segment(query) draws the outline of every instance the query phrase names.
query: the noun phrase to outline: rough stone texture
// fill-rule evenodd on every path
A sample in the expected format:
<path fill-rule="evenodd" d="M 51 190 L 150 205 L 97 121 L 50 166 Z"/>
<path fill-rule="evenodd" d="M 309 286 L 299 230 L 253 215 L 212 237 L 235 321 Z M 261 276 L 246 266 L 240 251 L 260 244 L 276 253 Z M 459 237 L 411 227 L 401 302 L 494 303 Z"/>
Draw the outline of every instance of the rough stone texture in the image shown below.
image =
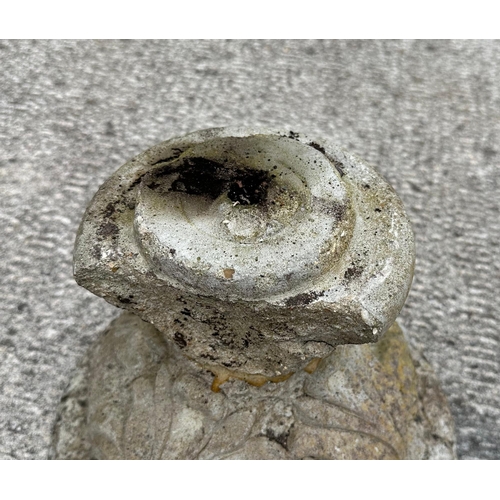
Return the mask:
<path fill-rule="evenodd" d="M 500 458 L 500 226 L 499 221 L 500 149 L 500 42 L 461 41 L 166 41 L 110 42 L 106 41 L 36 42 L 13 41 L 0 43 L 0 242 L 2 259 L 0 263 L 0 456 L 4 458 L 46 458 L 57 405 L 77 363 L 99 331 L 103 330 L 119 311 L 75 284 L 71 268 L 75 231 L 93 194 L 106 178 L 131 157 L 166 138 L 213 126 L 248 125 L 304 131 L 342 145 L 377 167 L 400 195 L 414 226 L 417 255 L 414 284 L 400 318 L 413 344 L 422 349 L 440 380 L 456 422 L 458 455 L 462 458 Z"/>
<path fill-rule="evenodd" d="M 454 457 L 454 434 L 452 418 L 438 382 L 425 360 L 420 355 L 412 358 L 401 330 L 395 323 L 377 344 L 341 345 L 310 374 L 302 370 L 283 382 L 256 388 L 238 380 L 227 381 L 218 393 L 210 391 L 210 374 L 186 359 L 174 342 L 166 342 L 159 331 L 130 312 L 125 312 L 111 324 L 92 349 L 62 401 L 60 419 L 57 423 L 52 453 L 52 458 L 67 459 L 345 459 L 449 459 Z"/>
<path fill-rule="evenodd" d="M 132 311 L 153 325 L 182 348 L 185 355 L 220 374 L 221 370 L 236 376 L 278 380 L 306 366 L 314 358 L 324 358 L 337 345 L 376 342 L 394 322 L 404 304 L 412 281 L 415 255 L 413 233 L 400 198 L 373 168 L 337 146 L 293 132 L 231 127 L 205 130 L 158 144 L 123 165 L 99 189 L 85 213 L 79 229 L 74 252 L 74 278 L 82 286 L 111 303 Z"/>

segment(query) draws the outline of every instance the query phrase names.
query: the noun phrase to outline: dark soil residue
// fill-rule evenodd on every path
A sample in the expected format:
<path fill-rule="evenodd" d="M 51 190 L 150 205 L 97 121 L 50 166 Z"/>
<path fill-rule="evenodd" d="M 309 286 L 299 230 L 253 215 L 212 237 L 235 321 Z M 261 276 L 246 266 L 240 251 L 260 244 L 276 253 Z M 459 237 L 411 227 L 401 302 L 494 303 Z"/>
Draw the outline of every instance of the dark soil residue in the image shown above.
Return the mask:
<path fill-rule="evenodd" d="M 288 298 L 285 302 L 286 307 L 293 307 L 306 305 L 312 302 L 318 298 L 324 295 L 324 291 L 320 292 L 311 291 L 311 292 L 304 293 Z"/>
<path fill-rule="evenodd" d="M 168 174 L 179 173 L 178 178 L 172 183 L 171 190 L 175 192 L 183 192 L 189 194 L 207 196 L 213 200 L 225 192 L 231 201 L 244 205 L 262 204 L 267 198 L 267 192 L 271 179 L 270 174 L 266 171 L 247 168 L 229 168 L 220 163 L 203 158 L 187 158 L 182 166 L 168 171 Z"/>

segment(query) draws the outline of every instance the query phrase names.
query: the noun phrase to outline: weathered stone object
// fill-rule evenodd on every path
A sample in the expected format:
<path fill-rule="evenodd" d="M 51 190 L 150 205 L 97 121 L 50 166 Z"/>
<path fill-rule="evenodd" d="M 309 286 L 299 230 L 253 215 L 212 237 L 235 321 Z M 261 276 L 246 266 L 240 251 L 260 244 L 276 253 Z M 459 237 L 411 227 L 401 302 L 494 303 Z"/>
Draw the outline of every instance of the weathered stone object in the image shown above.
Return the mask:
<path fill-rule="evenodd" d="M 428 364 L 419 353 L 411 353 L 400 329 L 395 323 L 378 343 L 340 346 L 320 363 L 311 375 L 302 369 L 280 384 L 270 383 L 258 388 L 237 379 L 223 385 L 217 394 L 210 390 L 212 375 L 184 357 L 177 344 L 164 342 L 160 331 L 126 311 L 112 323 L 84 360 L 61 404 L 60 419 L 56 425 L 52 456 L 61 459 L 398 459 L 454 459 L 454 431 L 452 418 L 437 380 Z"/>
<path fill-rule="evenodd" d="M 281 379 L 306 366 L 312 359 L 326 357 L 337 345 L 376 342 L 392 324 L 404 303 L 411 283 L 414 261 L 413 234 L 401 201 L 383 178 L 370 166 L 340 148 L 291 132 L 285 133 L 248 129 L 213 129 L 170 140 L 151 148 L 124 165 L 98 190 L 83 219 L 75 246 L 74 271 L 78 283 L 115 305 L 130 310 L 152 324 L 170 340 L 174 340 L 187 356 L 221 377 L 241 377 L 256 383 Z"/>
<path fill-rule="evenodd" d="M 405 301 L 413 277 L 414 247 L 412 230 L 401 201 L 383 178 L 369 165 L 336 146 L 292 132 L 231 128 L 201 131 L 154 146 L 124 165 L 98 190 L 82 221 L 75 244 L 74 269 L 78 283 L 127 311 L 114 321 L 89 351 L 62 401 L 52 447 L 53 458 L 164 459 L 301 459 L 454 458 L 454 423 L 436 378 L 421 353 L 412 353 L 395 319 Z"/>

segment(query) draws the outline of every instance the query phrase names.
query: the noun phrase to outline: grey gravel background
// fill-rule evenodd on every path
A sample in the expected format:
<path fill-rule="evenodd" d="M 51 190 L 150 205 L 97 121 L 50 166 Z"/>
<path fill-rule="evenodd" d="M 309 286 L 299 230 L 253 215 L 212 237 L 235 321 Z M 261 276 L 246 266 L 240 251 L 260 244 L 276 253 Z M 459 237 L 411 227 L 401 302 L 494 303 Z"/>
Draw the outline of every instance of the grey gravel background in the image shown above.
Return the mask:
<path fill-rule="evenodd" d="M 400 320 L 416 346 L 422 348 L 441 380 L 456 420 L 460 458 L 500 458 L 500 190 L 500 42 L 442 41 L 127 41 L 8 41 L 0 45 L 0 458 L 46 458 L 56 407 L 75 366 L 99 331 L 117 314 L 117 310 L 76 285 L 72 279 L 71 256 L 75 233 L 86 205 L 101 183 L 126 160 L 159 141 L 197 129 L 229 125 L 258 125 L 284 128 L 321 136 L 345 146 L 379 168 L 403 199 L 414 225 L 417 245 L 416 279 Z"/>

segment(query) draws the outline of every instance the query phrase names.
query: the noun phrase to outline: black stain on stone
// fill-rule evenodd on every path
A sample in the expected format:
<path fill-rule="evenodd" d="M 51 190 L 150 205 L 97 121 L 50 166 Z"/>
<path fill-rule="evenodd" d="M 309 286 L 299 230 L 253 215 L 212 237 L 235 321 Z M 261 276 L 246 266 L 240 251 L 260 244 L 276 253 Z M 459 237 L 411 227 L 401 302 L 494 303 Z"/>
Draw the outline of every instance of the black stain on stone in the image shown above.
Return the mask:
<path fill-rule="evenodd" d="M 102 251 L 100 246 L 98 245 L 94 245 L 92 253 L 93 253 L 94 257 L 98 260 L 100 260 L 102 256 Z"/>
<path fill-rule="evenodd" d="M 324 291 L 320 292 L 313 291 L 305 293 L 299 294 L 293 297 L 288 298 L 285 302 L 286 307 L 293 307 L 306 305 L 312 302 L 318 298 L 324 295 Z"/>
<path fill-rule="evenodd" d="M 161 159 L 150 165 L 153 167 L 160 164 L 169 162 L 176 159 L 181 155 L 183 151 L 181 149 L 176 148 L 172 149 L 173 153 L 171 156 Z M 130 191 L 138 185 L 146 174 L 150 173 L 150 171 L 146 171 L 148 172 L 143 172 L 140 176 L 131 183 L 127 190 L 128 191 Z"/>
<path fill-rule="evenodd" d="M 359 266 L 358 267 L 355 263 L 351 263 L 351 264 L 347 269 L 344 274 L 344 279 L 348 281 L 352 280 L 358 277 L 362 274 L 363 270 L 363 268 Z"/>
<path fill-rule="evenodd" d="M 322 153 L 322 154 L 326 156 L 326 153 L 324 148 L 317 143 L 315 142 L 310 142 L 309 145 L 310 146 Z"/>
<path fill-rule="evenodd" d="M 176 159 L 182 154 L 183 150 L 178 148 L 173 148 L 172 151 L 173 153 L 168 157 L 159 160 L 152 164 L 152 166 L 155 166 L 160 164 L 163 163 L 169 162 L 175 159 Z"/>
<path fill-rule="evenodd" d="M 343 166 L 339 161 L 335 160 L 330 160 L 339 173 L 342 178 L 345 174 L 345 171 L 343 170 Z"/>
<path fill-rule="evenodd" d="M 288 446 L 287 443 L 289 435 L 289 431 L 281 433 L 277 433 L 272 430 L 273 429 L 267 429 L 266 432 L 265 436 L 271 441 L 273 441 L 277 443 L 281 446 L 286 450 L 288 450 Z"/>
<path fill-rule="evenodd" d="M 138 185 L 142 180 L 142 179 L 146 173 L 141 174 L 136 180 L 131 183 L 127 191 L 130 191 Z"/>
<path fill-rule="evenodd" d="M 228 197 L 234 202 L 238 202 L 243 205 L 252 205 L 262 203 L 267 197 L 267 189 L 269 185 L 269 175 L 266 171 L 249 170 L 245 172 L 241 172 L 235 180 L 230 186 L 228 193 Z"/>
<path fill-rule="evenodd" d="M 336 160 L 332 159 L 326 154 L 325 150 L 322 146 L 317 143 L 313 141 L 308 144 L 310 146 L 317 150 L 325 156 L 328 160 L 336 169 L 339 173 L 342 178 L 345 174 L 342 163 Z"/>
<path fill-rule="evenodd" d="M 103 211 L 103 215 L 105 218 L 109 218 L 115 213 L 116 209 L 115 205 L 111 202 L 110 202 Z"/>
<path fill-rule="evenodd" d="M 129 304 L 134 302 L 129 298 L 123 297 L 118 296 L 118 301 L 123 304 Z"/>
<path fill-rule="evenodd" d="M 344 204 L 336 202 L 329 202 L 327 203 L 322 199 L 313 196 L 313 203 L 316 209 L 332 217 L 339 222 L 345 218 L 347 211 L 347 206 Z"/>
<path fill-rule="evenodd" d="M 154 183 L 163 175 L 170 175 L 177 172 L 179 177 L 172 183 L 170 190 L 174 192 L 180 192 L 193 195 L 206 196 L 214 200 L 225 192 L 231 201 L 244 205 L 260 204 L 266 200 L 267 192 L 271 179 L 270 175 L 267 171 L 247 168 L 229 168 L 222 164 L 205 158 L 198 157 L 186 159 L 181 167 L 170 169 L 157 173 L 154 179 Z"/>
<path fill-rule="evenodd" d="M 153 181 L 149 183 L 148 182 L 147 187 L 152 190 L 156 190 L 157 188 L 161 187 L 162 184 L 156 181 Z"/>
<path fill-rule="evenodd" d="M 187 345 L 187 343 L 185 339 L 183 334 L 179 332 L 176 332 L 174 335 L 174 340 L 181 349 L 185 348 Z"/>
<path fill-rule="evenodd" d="M 109 236 L 114 237 L 118 236 L 118 235 L 120 231 L 118 226 L 112 222 L 108 221 L 101 225 L 97 231 L 97 236 L 107 237 Z"/>

